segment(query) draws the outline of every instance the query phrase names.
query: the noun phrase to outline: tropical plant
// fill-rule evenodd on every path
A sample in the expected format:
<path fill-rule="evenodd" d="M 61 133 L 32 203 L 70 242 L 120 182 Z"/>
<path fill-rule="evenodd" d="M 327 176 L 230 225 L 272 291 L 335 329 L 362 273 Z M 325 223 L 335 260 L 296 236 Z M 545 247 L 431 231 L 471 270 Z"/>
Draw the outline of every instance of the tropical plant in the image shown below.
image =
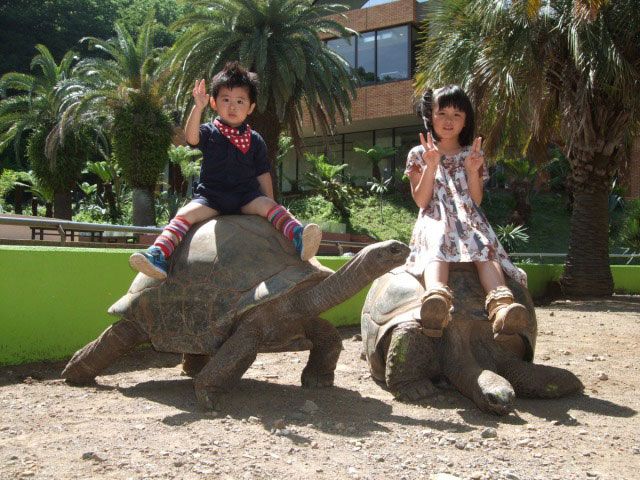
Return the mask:
<path fill-rule="evenodd" d="M 278 149 L 275 161 L 276 163 L 276 168 L 278 172 L 278 191 L 282 191 L 282 187 L 283 177 L 287 179 L 291 185 L 291 191 L 293 191 L 294 187 L 289 178 L 285 176 L 283 172 L 283 168 L 284 160 L 288 154 L 294 147 L 293 138 L 283 133 L 278 137 Z"/>
<path fill-rule="evenodd" d="M 200 150 L 194 149 L 184 146 L 171 146 L 169 150 L 169 159 L 171 163 L 178 165 L 187 187 L 187 196 L 191 196 L 193 183 L 199 174 L 202 158 L 202 154 Z"/>
<path fill-rule="evenodd" d="M 372 148 L 354 147 L 352 151 L 363 155 L 370 161 L 372 168 L 372 175 L 376 181 L 381 181 L 382 177 L 380 169 L 380 162 L 384 159 L 393 156 L 396 152 L 396 148 L 392 147 L 382 147 L 378 145 L 374 145 Z"/>
<path fill-rule="evenodd" d="M 367 186 L 369 187 L 369 191 L 375 195 L 377 195 L 379 200 L 380 212 L 381 223 L 384 223 L 383 212 L 383 195 L 387 193 L 389 189 L 389 185 L 393 178 L 394 177 L 390 177 L 383 181 L 379 181 L 375 179 L 373 181 L 367 182 Z"/>
<path fill-rule="evenodd" d="M 527 228 L 522 225 L 517 225 L 511 223 L 504 225 L 498 225 L 495 230 L 496 235 L 498 239 L 507 252 L 514 252 L 527 244 L 529 240 L 529 236 L 526 232 Z"/>
<path fill-rule="evenodd" d="M 16 186 L 24 188 L 27 192 L 31 193 L 35 201 L 35 205 L 33 208 L 37 211 L 37 203 L 40 202 L 45 206 L 45 217 L 53 217 L 54 212 L 53 208 L 54 196 L 54 190 L 47 185 L 41 184 L 39 178 L 30 170 L 22 175 L 21 181 L 16 182 Z"/>
<path fill-rule="evenodd" d="M 162 73 L 156 68 L 159 51 L 153 47 L 153 30 L 155 22 L 151 17 L 141 28 L 138 36 L 135 40 L 120 22 L 115 25 L 116 37 L 105 40 L 89 37 L 83 39 L 90 49 L 98 51 L 102 55 L 81 60 L 74 70 L 75 78 L 59 87 L 59 95 L 62 99 L 63 114 L 56 135 L 65 138 L 65 131 L 71 126 L 81 124 L 99 125 L 111 139 L 114 157 L 127 183 L 133 190 L 133 224 L 138 225 L 155 225 L 154 191 L 156 184 L 168 161 L 168 152 L 173 132 L 173 124 L 164 109 L 165 97 L 161 82 Z"/>
<path fill-rule="evenodd" d="M 0 90 L 15 91 L 16 95 L 8 97 L 0 102 L 0 153 L 12 144 L 18 164 L 22 168 L 23 144 L 24 137 L 28 140 L 27 157 L 40 185 L 54 192 L 54 213 L 58 218 L 71 219 L 71 190 L 79 179 L 83 166 L 87 159 L 87 145 L 84 133 L 80 127 L 69 135 L 66 142 L 52 142 L 52 148 L 45 152 L 45 143 L 58 118 L 59 101 L 55 93 L 58 86 L 72 76 L 72 66 L 77 58 L 74 52 L 67 52 L 58 65 L 45 45 L 36 45 L 38 53 L 32 60 L 31 67 L 33 74 L 10 72 L 0 77 Z"/>
<path fill-rule="evenodd" d="M 88 162 L 84 173 L 93 174 L 98 180 L 96 191 L 96 199 L 101 208 L 106 211 L 109 221 L 116 224 L 122 222 L 122 206 L 125 189 L 121 177 L 121 172 L 115 163 L 108 154 L 101 152 L 105 160 L 93 162 Z"/>
<path fill-rule="evenodd" d="M 341 177 L 344 170 L 348 168 L 348 164 L 334 165 L 328 162 L 324 154 L 315 155 L 317 154 L 305 153 L 305 160 L 310 163 L 311 171 L 307 172 L 305 176 L 305 182 L 308 187 L 315 191 L 331 203 L 343 223 L 348 223 L 350 212 L 347 206 L 353 197 L 353 193 L 350 186 L 342 182 Z"/>
<path fill-rule="evenodd" d="M 640 253 L 640 200 L 637 199 L 626 204 L 625 211 L 626 217 L 620 229 L 619 236 L 621 243 L 627 248 L 636 253 Z"/>
<path fill-rule="evenodd" d="M 532 162 L 525 158 L 503 158 L 498 161 L 504 168 L 506 179 L 506 187 L 513 195 L 515 202 L 515 210 L 512 219 L 514 224 L 524 224 L 528 223 L 531 216 L 531 198 L 534 193 L 534 187 L 538 172 L 537 166 Z"/>
<path fill-rule="evenodd" d="M 266 143 L 275 188 L 279 185 L 276 158 L 280 133 L 286 127 L 301 155 L 301 128 L 303 116 L 307 115 L 314 128 L 327 132 L 337 119 L 346 120 L 351 104 L 351 97 L 355 95 L 355 81 L 345 60 L 327 47 L 320 37 L 321 33 L 345 38 L 353 33 L 328 15 L 347 7 L 322 4 L 305 0 L 196 0 L 191 3 L 195 11 L 184 16 L 174 25 L 177 30 L 184 29 L 170 53 L 173 74 L 171 84 L 185 103 L 191 101 L 190 96 L 195 80 L 202 78 L 211 79 L 229 60 L 237 60 L 258 75 L 261 85 L 256 108 L 249 120 L 252 127 L 262 135 Z"/>
<path fill-rule="evenodd" d="M 497 2 L 493 0 L 433 0 L 426 4 L 425 39 L 418 61 L 417 87 L 458 82 L 468 91 L 477 108 L 481 130 L 487 133 L 483 147 L 490 153 L 501 149 L 511 154 L 518 152 L 532 158 L 552 141 L 561 147 L 571 166 L 569 184 L 574 198 L 569 246 L 561 284 L 565 293 L 575 295 L 602 295 L 614 292 L 608 253 L 608 198 L 610 181 L 621 160 L 628 155 L 626 137 L 632 132 L 637 132 L 640 114 L 640 97 L 637 93 L 640 80 L 640 11 L 635 0 L 565 0 Z"/>

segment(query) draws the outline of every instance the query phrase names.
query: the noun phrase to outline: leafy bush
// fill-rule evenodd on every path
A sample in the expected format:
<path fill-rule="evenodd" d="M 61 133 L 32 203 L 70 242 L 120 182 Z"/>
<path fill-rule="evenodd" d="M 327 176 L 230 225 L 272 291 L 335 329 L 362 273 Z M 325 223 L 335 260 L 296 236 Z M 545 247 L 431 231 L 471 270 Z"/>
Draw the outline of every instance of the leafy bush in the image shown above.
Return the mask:
<path fill-rule="evenodd" d="M 521 225 L 507 224 L 505 225 L 499 225 L 495 228 L 495 232 L 500 242 L 507 252 L 514 252 L 529 243 L 529 236 L 526 232 L 526 227 Z"/>
<path fill-rule="evenodd" d="M 342 173 L 348 166 L 348 164 L 334 165 L 329 163 L 324 154 L 316 155 L 308 153 L 304 157 L 311 165 L 311 171 L 305 175 L 306 185 L 330 202 L 340 217 L 340 220 L 345 223 L 349 222 L 350 211 L 348 205 L 354 196 L 355 192 L 351 186 L 342 182 L 340 177 Z"/>
<path fill-rule="evenodd" d="M 627 203 L 625 213 L 626 211 L 626 217 L 620 229 L 619 234 L 620 243 L 625 247 L 636 253 L 640 253 L 640 200 L 637 199 Z"/>

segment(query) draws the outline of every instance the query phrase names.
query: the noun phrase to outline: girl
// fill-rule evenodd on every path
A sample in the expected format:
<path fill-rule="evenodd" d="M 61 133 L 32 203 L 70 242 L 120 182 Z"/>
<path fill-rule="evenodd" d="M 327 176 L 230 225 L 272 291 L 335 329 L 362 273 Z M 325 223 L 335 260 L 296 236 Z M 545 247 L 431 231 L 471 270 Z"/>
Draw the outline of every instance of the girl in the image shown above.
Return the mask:
<path fill-rule="evenodd" d="M 526 329 L 529 317 L 524 306 L 515 302 L 512 293 L 506 285 L 503 272 L 526 287 L 526 274 L 512 264 L 479 206 L 483 196 L 483 185 L 488 176 L 479 136 L 474 140 L 474 114 L 470 99 L 460 87 L 451 85 L 433 91 L 428 89 L 422 97 L 420 108 L 427 133 L 427 138 L 420 134 L 420 144 L 409 152 L 405 172 L 410 179 L 412 196 L 420 210 L 410 242 L 411 252 L 406 263 L 407 270 L 418 277 L 424 275 L 426 293 L 422 297 L 421 318 L 425 333 L 430 336 L 439 337 L 449 321 L 452 295 L 448 285 L 449 262 L 473 262 L 477 269 L 481 283 L 487 295 L 485 305 L 495 334 L 511 335 Z"/>

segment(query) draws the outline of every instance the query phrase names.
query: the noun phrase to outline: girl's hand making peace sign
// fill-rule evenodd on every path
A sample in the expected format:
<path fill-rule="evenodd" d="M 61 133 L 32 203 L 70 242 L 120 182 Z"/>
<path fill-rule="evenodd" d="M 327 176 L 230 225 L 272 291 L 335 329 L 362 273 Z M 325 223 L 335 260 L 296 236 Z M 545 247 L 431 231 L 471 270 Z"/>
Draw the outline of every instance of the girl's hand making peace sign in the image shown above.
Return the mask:
<path fill-rule="evenodd" d="M 195 103 L 196 107 L 203 110 L 208 106 L 209 100 L 210 95 L 206 93 L 205 79 L 199 80 L 201 81 L 196 80 L 194 89 L 192 93 Z"/>
<path fill-rule="evenodd" d="M 474 141 L 472 145 L 471 151 L 466 158 L 464 163 L 465 169 L 468 174 L 480 174 L 480 170 L 484 164 L 484 156 L 481 150 L 482 138 L 478 136 Z"/>
<path fill-rule="evenodd" d="M 425 142 L 424 134 L 420 133 L 420 141 L 424 151 L 422 154 L 422 158 L 426 165 L 428 170 L 435 173 L 440 161 L 441 154 L 435 145 L 434 146 L 433 138 L 430 132 L 427 132 L 427 138 Z"/>

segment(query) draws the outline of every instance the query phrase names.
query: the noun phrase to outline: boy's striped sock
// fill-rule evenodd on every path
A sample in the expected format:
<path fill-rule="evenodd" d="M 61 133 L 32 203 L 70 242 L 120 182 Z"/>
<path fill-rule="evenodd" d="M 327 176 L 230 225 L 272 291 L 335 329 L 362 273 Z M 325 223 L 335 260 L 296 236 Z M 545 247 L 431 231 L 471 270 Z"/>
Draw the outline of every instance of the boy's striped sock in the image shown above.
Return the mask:
<path fill-rule="evenodd" d="M 154 245 L 160 248 L 166 258 L 170 257 L 175 249 L 177 247 L 191 227 L 191 223 L 181 216 L 175 216 L 164 229 L 162 233 L 155 240 Z"/>
<path fill-rule="evenodd" d="M 291 241 L 293 241 L 295 227 L 303 225 L 283 206 L 281 205 L 276 205 L 267 213 L 267 218 L 278 231 L 279 231 L 287 238 Z"/>

